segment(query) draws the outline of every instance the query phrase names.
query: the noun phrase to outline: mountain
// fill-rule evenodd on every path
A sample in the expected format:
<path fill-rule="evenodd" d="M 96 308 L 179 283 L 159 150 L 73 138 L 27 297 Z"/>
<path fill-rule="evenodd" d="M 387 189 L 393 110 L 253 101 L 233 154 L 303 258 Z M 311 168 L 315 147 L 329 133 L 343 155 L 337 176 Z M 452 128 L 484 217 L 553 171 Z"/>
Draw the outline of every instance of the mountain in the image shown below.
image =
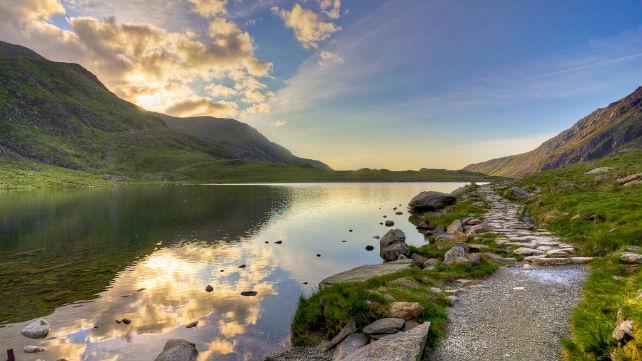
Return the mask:
<path fill-rule="evenodd" d="M 233 119 L 209 117 L 195 117 L 181 118 L 158 114 L 164 122 L 173 131 L 199 138 L 209 144 L 220 146 L 227 152 L 237 159 L 258 160 L 273 163 L 279 163 L 313 167 L 323 169 L 330 169 L 327 165 L 319 161 L 297 157 L 285 148 L 271 141 L 251 126 Z"/>
<path fill-rule="evenodd" d="M 69 169 L 124 175 L 136 177 L 142 174 L 161 176 L 183 167 L 198 164 L 215 164 L 219 160 L 259 160 L 277 163 L 327 168 L 323 163 L 296 157 L 284 148 L 272 143 L 253 128 L 231 119 L 199 118 L 179 119 L 146 111 L 135 105 L 119 98 L 108 90 L 94 75 L 79 65 L 50 61 L 25 47 L 0 42 L 0 159 L 12 161 L 34 161 Z"/>
<path fill-rule="evenodd" d="M 491 160 L 466 166 L 464 170 L 483 173 L 496 176 L 521 177 L 542 170 L 558 168 L 562 166 L 595 159 L 611 154 L 642 149 L 642 87 L 638 87 L 634 92 L 604 108 L 600 108 L 578 121 L 575 125 L 543 143 L 538 148 L 526 153 Z"/>

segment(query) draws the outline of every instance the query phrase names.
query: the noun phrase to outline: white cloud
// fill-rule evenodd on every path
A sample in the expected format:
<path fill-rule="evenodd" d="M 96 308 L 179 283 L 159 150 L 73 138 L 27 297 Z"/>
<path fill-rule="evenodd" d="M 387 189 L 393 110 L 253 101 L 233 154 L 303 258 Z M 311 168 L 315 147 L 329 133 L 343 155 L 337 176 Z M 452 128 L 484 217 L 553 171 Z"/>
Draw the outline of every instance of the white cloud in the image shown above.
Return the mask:
<path fill-rule="evenodd" d="M 213 17 L 223 15 L 225 15 L 227 11 L 226 10 L 227 0 L 187 0 L 194 5 L 194 12 L 195 12 L 204 17 Z"/>
<path fill-rule="evenodd" d="M 321 51 L 319 55 L 319 65 L 324 66 L 343 64 L 344 62 L 343 58 L 336 53 L 329 51 Z"/>
<path fill-rule="evenodd" d="M 331 19 L 338 19 L 340 16 L 341 0 L 319 0 L 320 4 L 320 7 L 325 14 Z"/>
<path fill-rule="evenodd" d="M 235 89 L 219 84 L 211 84 L 205 87 L 205 89 L 206 93 L 213 97 L 227 98 L 233 96 L 237 94 L 237 92 Z"/>
<path fill-rule="evenodd" d="M 272 94 L 258 78 L 269 76 L 273 64 L 257 59 L 254 54 L 254 45 L 250 34 L 241 30 L 235 23 L 221 18 L 213 19 L 206 34 L 197 34 L 191 31 L 173 32 L 159 26 L 136 22 L 119 23 L 112 16 L 101 20 L 86 15 L 67 18 L 70 30 L 65 30 L 48 22 L 54 15 L 65 15 L 65 9 L 59 0 L 10 0 L 0 3 L 0 39 L 27 46 L 53 60 L 79 63 L 95 73 L 104 84 L 121 97 L 154 111 L 175 111 L 181 108 L 183 114 L 204 114 L 209 111 L 213 115 L 230 115 L 244 109 L 242 103 L 214 102 L 195 93 L 191 83 L 198 81 L 210 82 L 223 79 L 242 80 L 239 90 L 243 91 L 242 102 L 249 107 L 266 101 Z M 201 6 L 201 15 L 224 14 L 225 1 L 192 1 L 196 7 Z M 222 97 L 233 95 L 227 90 L 213 86 L 207 91 Z M 185 111 L 187 104 L 192 106 L 193 111 Z"/>
<path fill-rule="evenodd" d="M 275 120 L 271 125 L 271 126 L 276 127 L 280 127 L 285 126 L 288 122 L 284 120 Z"/>
<path fill-rule="evenodd" d="M 277 7 L 272 8 L 273 13 L 282 18 L 286 27 L 293 29 L 297 40 L 306 48 L 317 48 L 320 42 L 329 38 L 331 34 L 341 30 L 341 27 L 333 23 L 321 21 L 318 15 L 313 11 L 302 8 L 298 3 L 293 6 L 291 11 L 284 10 Z"/>
<path fill-rule="evenodd" d="M 166 109 L 165 110 L 168 114 L 181 117 L 199 116 L 210 115 L 208 116 L 227 117 L 233 116 L 236 114 L 238 106 L 234 103 L 223 101 L 219 102 L 215 102 L 208 98 L 195 96 L 195 97 L 184 99 L 174 104 Z"/>

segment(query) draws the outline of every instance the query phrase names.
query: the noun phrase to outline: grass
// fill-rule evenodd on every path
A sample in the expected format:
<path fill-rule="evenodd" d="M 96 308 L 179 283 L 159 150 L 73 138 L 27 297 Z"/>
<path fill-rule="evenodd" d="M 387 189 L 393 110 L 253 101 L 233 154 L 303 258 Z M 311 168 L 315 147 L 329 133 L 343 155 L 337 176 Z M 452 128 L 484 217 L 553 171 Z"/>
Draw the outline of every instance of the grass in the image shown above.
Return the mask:
<path fill-rule="evenodd" d="M 566 359 L 586 361 L 607 360 L 641 360 L 642 338 L 640 331 L 642 324 L 642 301 L 636 300 L 635 295 L 638 289 L 642 288 L 642 271 L 637 266 L 626 266 L 618 261 L 618 255 L 629 245 L 642 245 L 642 186 L 624 187 L 616 179 L 632 174 L 642 172 L 642 151 L 613 156 L 549 171 L 539 172 L 514 183 L 536 194 L 525 202 L 535 221 L 568 240 L 573 241 L 580 254 L 588 256 L 602 256 L 592 262 L 592 273 L 584 287 L 584 297 L 572 315 L 572 337 L 563 341 Z M 636 326 L 636 339 L 623 346 L 618 346 L 611 334 L 615 326 L 616 318 L 619 309 L 625 319 L 632 319 Z M 586 175 L 587 171 L 602 166 L 614 168 L 609 172 L 598 175 Z"/>
<path fill-rule="evenodd" d="M 446 308 L 451 305 L 443 293 L 430 292 L 430 287 L 443 287 L 451 280 L 470 277 L 483 277 L 493 273 L 497 267 L 493 263 L 483 262 L 474 268 L 466 265 L 442 265 L 431 271 L 415 268 L 382 277 L 378 277 L 362 283 L 350 283 L 334 285 L 321 290 L 306 298 L 302 296 L 291 325 L 292 343 L 297 346 L 309 346 L 318 344 L 323 340 L 333 336 L 353 318 L 356 322 L 359 329 L 380 318 L 389 317 L 389 302 L 384 298 L 384 294 L 389 294 L 397 301 L 417 302 L 423 306 L 426 311 L 423 320 L 432 322 L 427 342 L 428 346 L 434 346 L 435 342 L 443 333 L 447 321 Z M 413 289 L 394 284 L 393 281 L 402 278 L 412 278 L 421 285 L 421 289 Z"/>

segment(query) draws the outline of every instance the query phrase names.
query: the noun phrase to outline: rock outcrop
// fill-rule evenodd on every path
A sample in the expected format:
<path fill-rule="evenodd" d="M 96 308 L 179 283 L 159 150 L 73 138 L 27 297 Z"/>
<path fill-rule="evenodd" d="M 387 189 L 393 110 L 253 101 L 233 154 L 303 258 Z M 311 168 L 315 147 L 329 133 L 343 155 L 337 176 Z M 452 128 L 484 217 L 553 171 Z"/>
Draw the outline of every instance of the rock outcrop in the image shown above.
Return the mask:
<path fill-rule="evenodd" d="M 427 335 L 430 329 L 430 323 L 426 322 L 415 327 L 408 331 L 398 333 L 386 336 L 361 348 L 342 359 L 342 361 L 420 361 L 424 350 Z"/>
<path fill-rule="evenodd" d="M 453 195 L 445 194 L 440 192 L 430 191 L 425 191 L 427 192 L 422 192 L 415 196 L 411 200 L 408 204 L 411 213 L 418 213 L 437 210 L 442 209 L 449 205 L 456 203 L 456 199 Z"/>
<path fill-rule="evenodd" d="M 330 276 L 321 281 L 319 285 L 321 289 L 331 285 L 341 283 L 364 282 L 372 278 L 386 275 L 402 271 L 412 267 L 412 259 L 403 259 L 384 263 L 371 265 L 365 265 L 343 272 Z"/>

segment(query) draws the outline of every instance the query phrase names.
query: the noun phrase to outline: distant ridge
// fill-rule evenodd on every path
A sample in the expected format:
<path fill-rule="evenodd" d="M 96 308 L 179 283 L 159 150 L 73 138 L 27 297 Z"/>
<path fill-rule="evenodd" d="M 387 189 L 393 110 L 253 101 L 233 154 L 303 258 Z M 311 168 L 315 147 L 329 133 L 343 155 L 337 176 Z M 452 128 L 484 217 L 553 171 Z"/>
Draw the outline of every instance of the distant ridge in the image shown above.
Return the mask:
<path fill-rule="evenodd" d="M 634 92 L 619 100 L 610 104 L 605 108 L 600 108 L 578 121 L 575 125 L 543 143 L 538 148 L 526 153 L 499 158 L 466 166 L 464 170 L 479 172 L 490 175 L 518 178 L 542 170 L 558 168 L 565 165 L 591 160 L 619 152 L 633 151 L 642 149 L 642 87 L 638 87 Z"/>

